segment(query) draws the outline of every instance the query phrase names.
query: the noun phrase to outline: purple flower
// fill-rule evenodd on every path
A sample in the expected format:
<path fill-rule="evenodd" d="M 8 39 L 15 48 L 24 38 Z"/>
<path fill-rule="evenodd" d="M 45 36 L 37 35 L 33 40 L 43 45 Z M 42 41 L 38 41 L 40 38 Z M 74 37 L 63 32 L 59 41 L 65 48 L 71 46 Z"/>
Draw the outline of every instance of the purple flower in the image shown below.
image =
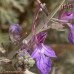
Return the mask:
<path fill-rule="evenodd" d="M 9 29 L 10 37 L 13 43 L 14 42 L 20 43 L 21 38 L 22 40 L 21 34 L 22 32 L 20 26 L 17 24 L 13 24 L 15 25 L 11 25 Z"/>
<path fill-rule="evenodd" d="M 70 24 L 72 23 L 67 23 L 70 28 L 70 32 L 68 36 L 69 41 L 74 45 L 74 25 Z"/>
<path fill-rule="evenodd" d="M 9 33 L 13 35 L 20 35 L 21 33 L 21 29 L 18 24 L 13 24 L 15 25 L 11 25 L 9 29 Z"/>
<path fill-rule="evenodd" d="M 74 19 L 74 11 L 68 11 L 70 12 L 62 13 L 61 12 L 59 19 L 61 20 L 65 20 L 70 21 Z M 65 23 L 59 23 L 62 24 L 67 24 Z"/>
<path fill-rule="evenodd" d="M 74 20 L 74 11 L 70 11 L 68 12 L 67 12 L 63 14 L 61 14 L 60 19 L 62 20 L 66 20 L 70 22 L 72 20 Z M 74 25 L 73 25 L 70 23 L 66 23 L 67 24 L 70 28 L 70 32 L 68 36 L 68 40 L 74 45 Z M 60 24 L 66 24 L 64 23 L 62 23 Z"/>
<path fill-rule="evenodd" d="M 43 44 L 43 43 L 45 39 L 47 34 L 45 33 L 39 33 L 37 36 L 38 44 L 36 44 L 36 47 L 31 56 L 33 59 L 36 58 L 36 62 L 37 66 L 41 73 L 42 74 L 48 74 L 49 71 L 50 73 L 51 67 L 51 63 L 52 63 L 49 57 L 56 57 L 55 52 L 48 46 Z"/>
<path fill-rule="evenodd" d="M 63 14 L 62 13 L 59 19 L 63 20 L 67 20 L 68 21 L 74 19 L 74 11 L 71 11 L 67 12 Z"/>

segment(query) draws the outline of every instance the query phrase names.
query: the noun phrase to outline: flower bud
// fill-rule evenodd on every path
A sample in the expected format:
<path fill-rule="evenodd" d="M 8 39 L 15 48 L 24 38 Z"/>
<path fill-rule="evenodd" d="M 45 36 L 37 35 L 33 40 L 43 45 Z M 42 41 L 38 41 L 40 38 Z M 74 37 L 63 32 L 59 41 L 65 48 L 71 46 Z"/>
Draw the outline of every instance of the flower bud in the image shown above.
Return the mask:
<path fill-rule="evenodd" d="M 11 25 L 9 29 L 10 34 L 15 35 L 20 35 L 21 33 L 21 29 L 18 24 L 13 24 L 15 25 Z"/>

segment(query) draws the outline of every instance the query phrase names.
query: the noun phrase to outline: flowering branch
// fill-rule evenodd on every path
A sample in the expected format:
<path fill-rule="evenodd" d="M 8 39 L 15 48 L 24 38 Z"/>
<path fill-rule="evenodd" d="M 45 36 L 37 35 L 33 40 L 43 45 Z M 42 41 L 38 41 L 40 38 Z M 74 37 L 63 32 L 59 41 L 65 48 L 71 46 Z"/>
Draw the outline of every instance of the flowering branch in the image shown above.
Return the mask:
<path fill-rule="evenodd" d="M 33 18 L 32 27 L 32 33 L 26 38 L 21 35 L 22 33 L 22 31 L 19 25 L 20 24 L 15 24 L 10 26 L 9 31 L 10 37 L 12 44 L 16 43 L 14 44 L 18 45 L 15 47 L 15 45 L 12 46 L 14 46 L 13 49 L 13 51 L 7 55 L 7 58 L 11 60 L 5 61 L 4 59 L 4 62 L 8 63 L 11 62 L 14 68 L 21 71 L 25 71 L 26 74 L 26 71 L 29 72 L 28 69 L 32 67 L 35 63 L 35 59 L 36 60 L 36 64 L 38 68 L 41 73 L 42 74 L 47 74 L 51 71 L 51 67 L 52 61 L 50 58 L 51 57 L 56 58 L 56 55 L 54 51 L 50 46 L 44 45 L 44 42 L 47 35 L 47 32 L 41 32 L 51 28 L 53 29 L 60 30 L 60 31 L 64 30 L 62 25 L 65 24 L 67 24 L 69 26 L 70 30 L 70 32 L 68 36 L 68 40 L 74 45 L 74 25 L 71 25 L 74 23 L 70 23 L 74 20 L 74 11 L 66 12 L 67 13 L 60 12 L 59 18 L 58 19 L 54 18 L 53 17 L 59 9 L 64 2 L 66 0 L 62 0 L 61 2 L 55 10 L 49 14 L 49 13 L 45 6 L 45 3 L 42 4 L 40 1 L 41 0 L 37 0 L 37 1 L 39 4 L 39 5 L 36 10 Z M 40 11 L 43 11 L 46 15 L 46 17 L 44 18 L 38 17 L 38 15 Z M 39 26 L 37 26 L 37 24 L 38 20 L 41 20 L 42 22 L 41 21 Z M 50 24 L 52 25 L 47 25 L 49 21 L 55 22 Z M 1 59 L 3 60 L 3 58 Z"/>
<path fill-rule="evenodd" d="M 26 38 L 21 35 L 22 33 L 22 31 L 19 25 L 20 24 L 17 24 L 11 25 L 9 29 L 10 39 L 13 45 L 13 51 L 7 55 L 7 58 L 11 60 L 5 61 L 4 59 L 4 62 L 9 63 L 11 62 L 14 68 L 18 70 L 23 71 L 25 74 L 27 70 L 27 74 L 29 72 L 28 69 L 29 69 L 35 64 L 35 60 L 36 60 L 36 64 L 38 68 L 41 73 L 42 74 L 47 74 L 51 71 L 51 67 L 52 61 L 50 57 L 56 58 L 56 55 L 54 51 L 50 46 L 44 45 L 44 42 L 47 35 L 47 32 L 41 32 L 51 28 L 54 29 L 61 31 L 62 31 L 66 30 L 62 27 L 64 27 L 63 24 L 67 24 L 70 29 L 70 32 L 68 36 L 68 40 L 74 45 L 74 25 L 71 24 L 74 24 L 70 22 L 74 21 L 74 11 L 72 11 L 64 13 L 63 13 L 62 9 L 61 11 L 58 19 L 54 18 L 53 17 L 59 9 L 64 2 L 66 0 L 62 0 L 61 2 L 55 10 L 49 14 L 49 13 L 45 6 L 45 3 L 41 3 L 40 0 L 38 0 L 36 1 L 40 4 L 39 5 L 36 10 L 33 18 L 32 27 L 32 33 Z M 38 15 L 40 11 L 42 11 L 46 14 L 45 18 L 38 17 Z M 37 26 L 37 24 L 38 20 L 41 20 L 42 22 L 41 21 L 39 26 Z M 49 21 L 52 21 L 51 25 L 47 25 Z M 16 47 L 14 44 L 14 43 L 17 45 Z M 3 61 L 3 57 L 2 60 L 0 61 Z"/>
<path fill-rule="evenodd" d="M 65 1 L 66 0 L 63 0 L 59 3 L 61 4 L 56 5 L 59 6 L 49 14 L 47 18 L 43 19 L 46 21 L 47 24 L 51 19 L 57 12 Z M 41 21 L 39 26 L 37 26 L 36 30 L 36 34 L 40 33 L 39 32 L 39 28 L 40 30 L 43 26 L 43 21 L 42 23 Z M 26 39 L 28 43 L 29 42 L 32 36 L 32 33 L 30 33 Z"/>
<path fill-rule="evenodd" d="M 50 20 L 57 12 L 60 8 L 64 2 L 66 0 L 62 0 L 58 5 L 58 7 L 49 14 L 51 15 L 47 15 L 49 16 L 45 19 L 46 21 L 47 24 Z M 18 49 L 18 47 L 14 49 L 9 53 L 7 58 L 10 59 L 15 55 Z M 43 27 L 43 23 L 41 21 L 40 25 L 36 28 L 36 34 L 39 33 L 39 29 Z M 32 37 L 32 33 L 31 33 L 27 36 L 28 37 L 24 39 L 28 42 L 30 41 Z"/>

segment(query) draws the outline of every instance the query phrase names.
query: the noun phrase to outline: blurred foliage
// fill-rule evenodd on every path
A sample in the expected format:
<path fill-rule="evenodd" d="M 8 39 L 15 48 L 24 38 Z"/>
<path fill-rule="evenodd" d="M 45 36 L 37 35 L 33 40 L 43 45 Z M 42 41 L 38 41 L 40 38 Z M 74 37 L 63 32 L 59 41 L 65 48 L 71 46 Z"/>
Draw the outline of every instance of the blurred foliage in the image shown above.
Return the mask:
<path fill-rule="evenodd" d="M 8 33 L 5 33 L 4 36 L 2 32 L 0 32 L 0 45 L 1 47 L 1 43 L 8 44 L 9 38 L 9 37 Z"/>
<path fill-rule="evenodd" d="M 29 3 L 29 1 L 27 0 L 20 0 L 22 1 L 18 0 L 0 0 L 0 15 L 1 19 L 0 17 L 1 21 L 0 20 L 1 24 L 1 25 L 5 25 L 6 24 L 7 25 L 12 24 L 16 23 L 15 24 L 19 22 L 20 21 L 16 18 L 19 17 L 19 12 L 24 12 L 25 10 L 25 9 Z"/>
<path fill-rule="evenodd" d="M 56 67 L 54 67 L 51 73 L 51 74 L 74 74 L 74 52 L 71 50 L 65 50 L 65 52 L 63 52 L 61 56 L 57 56 L 59 57 L 55 60 L 56 65 L 57 63 Z M 54 69 L 54 68 L 55 68 L 56 69 Z M 54 70 L 54 73 L 53 72 Z"/>

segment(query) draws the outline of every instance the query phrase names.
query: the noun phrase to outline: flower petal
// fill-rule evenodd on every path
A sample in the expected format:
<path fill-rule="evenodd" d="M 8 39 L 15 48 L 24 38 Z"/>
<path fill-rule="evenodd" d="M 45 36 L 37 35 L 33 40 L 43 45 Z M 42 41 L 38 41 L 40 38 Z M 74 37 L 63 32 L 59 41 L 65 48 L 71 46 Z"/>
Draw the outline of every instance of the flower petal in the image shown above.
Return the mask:
<path fill-rule="evenodd" d="M 44 54 L 50 57 L 56 57 L 56 54 L 55 53 L 49 46 L 42 44 L 44 51 L 45 49 Z"/>
<path fill-rule="evenodd" d="M 38 49 L 36 48 L 31 55 L 31 56 L 33 59 L 38 57 L 39 55 Z"/>
<path fill-rule="evenodd" d="M 69 11 L 71 12 L 67 12 L 61 15 L 60 19 L 65 20 L 69 20 L 74 19 L 74 11 Z"/>
<path fill-rule="evenodd" d="M 71 28 L 72 28 L 72 24 L 71 23 L 67 23 L 67 25 Z"/>
<path fill-rule="evenodd" d="M 68 40 L 74 45 L 74 25 L 70 24 L 72 23 L 67 23 L 70 28 L 70 32 L 68 36 Z"/>
<path fill-rule="evenodd" d="M 49 57 L 44 56 L 46 55 L 41 55 L 40 58 L 36 59 L 38 69 L 40 70 L 41 74 L 48 74 L 49 71 L 50 73 L 51 67 L 51 63 L 52 63 Z"/>
<path fill-rule="evenodd" d="M 68 36 L 68 40 L 74 45 L 74 39 L 71 32 L 70 32 Z"/>

